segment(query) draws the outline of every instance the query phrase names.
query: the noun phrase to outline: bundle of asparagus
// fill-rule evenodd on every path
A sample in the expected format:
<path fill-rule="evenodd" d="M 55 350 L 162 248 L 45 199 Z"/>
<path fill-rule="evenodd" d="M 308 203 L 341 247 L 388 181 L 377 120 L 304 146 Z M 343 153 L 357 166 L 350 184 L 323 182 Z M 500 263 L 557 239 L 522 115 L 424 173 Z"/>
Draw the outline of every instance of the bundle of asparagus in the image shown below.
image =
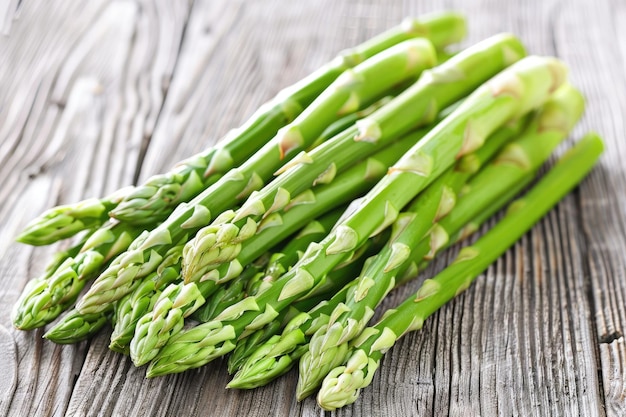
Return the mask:
<path fill-rule="evenodd" d="M 126 188 L 106 197 L 53 208 L 31 222 L 17 240 L 40 246 L 84 232 L 83 240 L 56 256 L 42 276 L 29 282 L 11 312 L 15 327 L 26 330 L 46 326 L 68 310 L 44 335 L 56 343 L 74 343 L 92 336 L 108 323 L 113 325 L 110 348 L 129 356 L 137 366 L 148 364 L 147 376 L 153 377 L 193 369 L 229 353 L 229 372 L 236 374 L 228 387 L 251 388 L 266 384 L 299 362 L 298 399 L 304 398 L 319 389 L 318 403 L 330 410 L 354 402 L 360 389 L 370 384 L 384 352 L 404 333 L 421 328 L 426 318 L 464 289 L 583 178 L 599 158 L 603 144 L 595 134 L 583 139 L 522 198 L 511 204 L 504 219 L 471 246 L 462 249 L 456 261 L 435 278 L 427 279 L 416 293 L 374 325 L 366 327 L 389 290 L 413 279 L 442 249 L 463 240 L 531 183 L 539 169 L 581 117 L 585 100 L 566 80 L 566 66 L 556 58 L 528 56 L 521 42 L 512 35 L 496 35 L 449 57 L 444 48 L 464 38 L 465 19 L 454 12 L 414 18 L 343 54 L 308 77 L 280 93 L 216 145 L 139 186 Z"/>

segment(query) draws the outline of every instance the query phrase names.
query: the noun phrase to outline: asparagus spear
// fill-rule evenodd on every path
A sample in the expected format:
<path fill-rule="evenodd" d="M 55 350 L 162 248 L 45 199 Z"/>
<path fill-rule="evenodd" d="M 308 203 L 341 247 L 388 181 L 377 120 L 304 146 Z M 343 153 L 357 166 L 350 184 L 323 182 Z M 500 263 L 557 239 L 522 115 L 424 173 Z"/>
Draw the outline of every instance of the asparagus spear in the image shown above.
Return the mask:
<path fill-rule="evenodd" d="M 336 174 L 360 159 L 370 155 L 415 127 L 432 122 L 441 109 L 460 99 L 503 68 L 523 56 L 523 48 L 517 39 L 511 36 L 496 36 L 469 48 L 437 67 L 425 72 L 418 81 L 382 108 L 359 122 L 351 129 L 347 130 L 309 152 L 303 152 L 279 170 L 280 176 L 258 192 L 251 195 L 229 221 L 220 221 L 200 230 L 185 248 L 183 259 L 183 274 L 187 281 L 196 281 L 206 277 L 209 272 L 234 259 L 242 247 L 242 242 L 249 238 L 267 217 L 279 217 L 281 210 L 291 202 L 292 197 L 316 184 L 332 182 Z"/>
<path fill-rule="evenodd" d="M 116 255 L 124 251 L 128 246 L 139 234 L 141 230 L 133 226 L 109 222 L 91 235 L 86 240 L 78 249 L 71 252 L 71 256 L 58 256 L 44 276 L 29 282 L 22 292 L 12 311 L 12 320 L 15 327 L 24 330 L 28 330 L 44 326 L 52 321 L 73 304 L 81 291 L 88 282 L 97 275 L 106 263 Z"/>
<path fill-rule="evenodd" d="M 389 310 L 382 320 L 372 327 L 365 329 L 355 341 L 346 364 L 332 370 L 325 378 L 318 396 L 318 402 L 323 409 L 332 410 L 354 402 L 357 398 L 361 389 L 369 385 L 384 353 L 394 345 L 399 338 L 409 332 L 421 329 L 425 320 L 442 306 L 464 290 L 492 263 L 497 259 L 553 207 L 563 196 L 578 184 L 591 169 L 596 162 L 603 149 L 602 141 L 595 135 L 589 135 L 582 140 L 570 151 L 523 198 L 517 200 L 510 205 L 507 214 L 498 224 L 475 243 L 462 249 L 454 263 L 433 278 L 425 281 L 418 291 L 395 309 Z"/>
<path fill-rule="evenodd" d="M 246 338 L 242 345 L 240 342 L 241 348 L 233 362 L 232 367 L 237 366 L 240 361 L 247 357 L 253 346 L 264 341 L 273 334 L 282 322 L 288 317 L 292 309 L 283 309 L 279 314 L 275 316 L 271 322 L 267 323 L 264 329 L 260 329 L 249 336 L 250 340 Z M 304 297 L 293 306 L 295 310 L 309 308 L 318 302 L 318 300 L 327 297 L 327 293 L 323 292 L 312 292 Z M 332 291 L 341 287 L 342 280 L 337 279 L 330 277 L 326 283 L 333 283 L 334 285 L 327 286 L 328 290 Z M 352 267 L 359 267 L 359 262 L 346 262 L 347 268 Z M 344 272 L 349 276 L 353 276 L 351 270 L 345 271 L 337 271 L 338 276 Z M 378 251 L 378 246 L 372 245 L 374 251 Z M 367 255 L 368 252 L 364 251 L 363 254 Z M 148 376 L 153 376 L 149 371 Z M 164 373 L 170 373 L 166 371 Z"/>
<path fill-rule="evenodd" d="M 227 387 L 231 388 L 250 389 L 264 385 L 290 370 L 293 366 L 307 350 L 311 335 L 320 328 L 329 322 L 331 313 L 339 304 L 344 302 L 348 292 L 355 286 L 355 281 L 349 283 L 327 300 L 323 300 L 310 310 L 306 312 L 302 312 L 291 319 L 286 325 L 280 335 L 276 334 L 272 336 L 247 355 L 245 362 L 238 364 L 237 373 Z M 229 372 L 233 373 L 230 365 L 231 361 L 229 357 Z M 363 267 L 367 267 L 367 261 Z M 237 347 L 233 352 L 237 352 Z"/>
<path fill-rule="evenodd" d="M 82 313 L 75 308 L 61 318 L 44 336 L 50 340 L 61 344 L 75 343 L 89 338 L 99 331 L 106 322 L 112 319 L 117 330 L 114 334 L 114 339 L 110 347 L 118 352 L 127 353 L 129 348 L 124 342 L 125 333 L 118 327 L 120 321 L 123 325 L 130 326 L 133 319 L 132 310 L 123 316 L 123 307 L 114 312 L 112 307 L 97 313 Z M 158 286 L 163 286 L 165 282 L 170 282 L 180 276 L 180 258 L 182 250 L 182 244 L 171 248 L 153 273 L 149 277 L 149 281 Z M 131 301 L 142 302 L 141 294 L 132 294 L 136 297 Z M 144 282 L 143 291 L 151 284 Z"/>
<path fill-rule="evenodd" d="M 70 344 L 77 343 L 93 336 L 108 322 L 108 315 L 105 313 L 82 314 L 73 308 L 57 323 L 45 333 L 43 337 L 53 342 L 60 344 Z"/>
<path fill-rule="evenodd" d="M 325 129 L 311 146 L 311 148 L 315 148 L 321 144 L 339 134 L 350 127 L 360 119 L 370 115 L 391 101 L 393 97 L 397 96 L 400 92 L 405 90 L 415 80 L 408 80 L 406 86 L 402 84 L 393 88 L 390 94 L 376 101 L 366 108 L 362 110 L 349 114 L 332 123 Z M 396 93 L 395 89 L 399 90 Z"/>
<path fill-rule="evenodd" d="M 16 240 L 23 243 L 39 246 L 50 244 L 62 239 L 70 237 L 84 230 L 96 229 L 108 220 L 108 212 L 122 200 L 124 196 L 131 192 L 132 187 L 125 187 L 102 199 L 90 198 L 74 204 L 62 205 L 51 208 L 27 224 L 23 231 L 17 236 Z"/>
<path fill-rule="evenodd" d="M 535 172 L 557 146 L 566 136 L 580 118 L 584 108 L 584 99 L 580 93 L 569 84 L 565 84 L 555 92 L 553 96 L 530 124 L 521 138 L 508 145 L 497 157 L 494 162 L 481 171 L 467 186 L 463 192 L 472 195 L 471 199 L 463 197 L 456 203 L 463 208 L 453 212 L 432 227 L 427 238 L 421 242 L 420 252 L 424 253 L 425 259 L 432 259 L 435 253 L 449 241 L 454 229 L 449 224 L 466 224 L 481 213 L 472 210 L 472 199 L 485 200 L 492 190 L 497 190 L 501 196 L 508 190 L 513 188 L 512 184 L 523 182 L 524 177 L 532 176 Z M 493 178 L 507 179 L 494 182 Z"/>
<path fill-rule="evenodd" d="M 146 312 L 153 309 L 161 293 L 161 290 L 169 284 L 180 279 L 180 262 L 177 260 L 163 265 L 150 275 L 132 292 L 117 302 L 114 309 L 113 322 L 114 325 L 109 348 L 115 351 L 126 354 L 130 354 L 130 350 L 129 346 L 135 331 L 136 325 L 139 320 Z"/>
<path fill-rule="evenodd" d="M 399 231 L 393 240 L 361 276 L 355 290 L 348 296 L 347 301 L 335 310 L 327 327 L 322 327 L 312 336 L 308 352 L 300 359 L 300 377 L 296 391 L 300 400 L 314 392 L 329 371 L 343 362 L 348 350 L 348 343 L 361 332 L 374 313 L 374 309 L 394 285 L 395 277 L 409 265 L 409 256 L 433 223 L 443 217 L 440 208 L 444 207 L 445 215 L 452 208 L 454 196 L 459 193 L 472 172 L 493 155 L 498 148 L 492 138 L 467 161 L 461 161 L 458 167 L 461 171 L 452 171 L 441 177 L 419 196 L 410 210 L 411 214 L 400 215 L 397 221 Z M 483 171 L 469 187 L 481 190 L 485 196 L 499 195 L 522 178 L 524 174 L 532 172 L 545 160 L 560 141 L 565 138 L 582 114 L 585 102 L 579 92 L 568 84 L 559 89 L 520 138 L 507 145 L 492 167 Z M 437 250 L 435 246 L 445 244 L 447 240 L 440 239 L 443 235 L 437 227 L 436 238 L 425 239 L 432 245 L 429 253 Z M 507 162 L 513 162 L 514 170 L 508 169 Z M 507 178 L 499 185 L 494 184 L 500 178 Z M 462 170 L 468 168 L 468 172 L 464 175 Z M 505 183 L 509 186 L 503 189 Z"/>
<path fill-rule="evenodd" d="M 181 283 L 159 280 L 160 284 L 156 284 L 149 279 L 140 284 L 135 290 L 118 302 L 117 307 L 118 320 L 115 325 L 110 347 L 114 350 L 127 352 L 139 321 L 143 316 L 135 347 L 143 352 L 134 352 L 137 364 L 145 362 L 145 358 L 155 354 L 159 347 L 174 333 L 174 329 L 181 329 L 184 318 L 193 313 L 192 307 L 197 308 L 215 290 L 221 287 L 210 281 L 199 283 L 197 289 L 195 283 L 189 284 L 194 287 L 184 290 Z M 249 241 L 247 247 L 239 256 L 242 266 L 251 262 L 265 250 L 294 232 L 301 223 L 344 203 L 355 196 L 364 192 L 376 181 L 382 177 L 397 155 L 403 153 L 425 134 L 427 130 L 420 130 L 409 135 L 370 158 L 355 166 L 343 174 L 333 183 L 319 187 L 315 192 L 305 192 L 299 200 L 302 204 L 295 204 L 283 218 L 283 222 L 269 227 Z M 254 268 L 247 268 L 236 281 L 228 299 L 234 303 L 232 293 L 251 277 L 255 275 Z M 188 308 L 190 310 L 169 312 L 175 306 Z M 162 296 L 163 287 L 172 283 L 172 287 Z M 159 304 L 158 315 L 153 308 L 159 299 L 163 299 Z M 231 276 L 236 276 L 240 271 L 231 271 Z M 151 334 L 151 341 L 141 340 Z M 179 253 L 180 247 L 169 251 Z M 271 276 L 276 276 L 278 269 L 273 271 Z M 163 319 L 167 322 L 167 326 L 163 328 Z M 263 281 L 268 284 L 269 278 Z"/>
<path fill-rule="evenodd" d="M 353 166 L 346 171 L 340 174 L 332 182 L 307 189 L 293 198 L 281 213 L 274 213 L 268 216 L 260 222 L 259 226 L 255 226 L 255 233 L 248 239 L 238 244 L 238 252 L 230 262 L 222 264 L 217 268 L 206 273 L 200 280 L 208 285 L 212 282 L 217 283 L 227 280 L 242 270 L 243 266 L 260 254 L 253 251 L 270 247 L 266 242 L 274 234 L 280 232 L 283 238 L 297 230 L 297 226 L 314 218 L 335 207 L 342 205 L 366 192 L 374 183 L 382 178 L 388 168 L 393 162 L 426 134 L 429 129 L 420 129 L 404 137 L 373 156 Z M 209 250 L 201 255 L 194 246 L 194 254 L 197 255 L 199 263 L 205 263 L 205 258 L 211 258 L 212 254 Z M 229 211 L 220 217 L 230 219 L 235 215 L 235 211 Z M 193 245 L 186 244 L 183 255 L 188 254 Z M 274 239 L 275 244 L 279 239 Z"/>
<path fill-rule="evenodd" d="M 246 335 L 268 323 L 293 301 L 315 288 L 333 267 L 349 257 L 370 236 L 384 229 L 395 220 L 399 211 L 417 194 L 452 164 L 454 159 L 477 150 L 489 135 L 503 124 L 541 105 L 563 82 L 566 72 L 565 65 L 553 58 L 529 57 L 515 64 L 478 89 L 456 110 L 404 155 L 389 172 L 364 198 L 360 207 L 340 224 L 320 243 L 311 245 L 298 263 L 269 289 L 258 296 L 245 298 L 212 321 L 180 333 L 168 342 L 149 366 L 148 375 L 154 376 L 169 372 L 179 372 L 203 365 L 233 349 L 235 340 Z"/>
<path fill-rule="evenodd" d="M 332 313 L 339 304 L 345 302 L 346 295 L 358 281 L 354 280 L 328 300 L 320 303 L 310 311 L 301 313 L 289 321 L 280 335 L 274 335 L 248 355 L 243 363 L 238 364 L 237 373 L 228 385 L 229 388 L 252 389 L 266 384 L 290 370 L 308 349 L 311 336 L 319 329 L 328 325 Z M 467 229 L 463 234 L 464 238 L 475 231 L 477 227 L 499 210 L 530 182 L 532 175 L 527 175 L 520 183 L 515 185 L 501 197 L 491 201 L 473 201 L 472 208 L 481 213 L 472 220 L 472 227 Z M 428 246 L 421 245 L 411 252 L 408 265 L 403 273 L 399 273 L 395 285 L 397 287 L 414 278 L 418 272 L 424 269 L 428 262 L 423 259 L 428 252 Z M 455 233 L 464 228 L 462 224 L 450 224 L 450 231 Z M 463 210 L 466 204 L 455 205 L 451 212 Z M 229 372 L 231 372 L 231 361 L 238 348 L 235 349 L 229 358 Z M 363 268 L 368 268 L 367 261 Z M 460 216 L 454 218 L 461 220 Z M 461 201 L 467 201 L 466 197 Z"/>
<path fill-rule="evenodd" d="M 278 331 L 289 318 L 303 310 L 307 310 L 328 296 L 327 292 L 320 291 L 309 294 L 301 300 L 293 304 L 287 309 L 283 310 L 269 323 L 244 339 L 239 341 L 235 350 L 229 361 L 229 371 L 234 371 L 247 356 L 252 352 L 253 348 L 259 344 L 264 342 Z M 345 281 L 344 275 L 350 277 L 356 273 L 356 269 L 361 267 L 359 260 L 368 256 L 372 252 L 362 251 L 362 257 L 357 257 L 346 263 L 342 268 L 332 272 L 327 280 L 326 291 L 334 291 L 339 290 Z M 376 244 L 377 237 L 372 240 L 370 248 L 374 252 L 378 250 L 380 246 Z M 280 259 L 285 263 L 285 258 Z M 284 263 L 281 268 L 285 267 Z"/>
<path fill-rule="evenodd" d="M 17 239 L 25 243 L 41 245 L 51 243 L 59 239 L 69 237 L 82 230 L 99 226 L 107 220 L 110 212 L 118 219 L 139 224 L 146 224 L 165 219 L 180 203 L 189 200 L 213 183 L 231 167 L 239 165 L 273 136 L 282 127 L 291 121 L 343 72 L 398 43 L 417 37 L 426 37 L 439 49 L 459 41 L 465 36 L 466 26 L 464 17 L 456 13 L 445 12 L 425 15 L 419 18 L 407 19 L 401 24 L 353 48 L 342 52 L 339 56 L 299 82 L 283 90 L 273 99 L 260 108 L 242 127 L 230 133 L 217 145 L 180 162 L 168 173 L 154 176 L 135 189 L 128 187 L 102 199 L 88 199 L 75 204 L 61 206 L 50 210 L 31 222 Z"/>
<path fill-rule="evenodd" d="M 89 313 L 106 310 L 111 302 L 118 300 L 133 289 L 141 279 L 151 272 L 164 252 L 170 247 L 172 242 L 191 238 L 198 229 L 209 222 L 213 214 L 219 213 L 236 205 L 237 201 L 263 185 L 280 166 L 292 158 L 294 154 L 310 145 L 328 124 L 342 114 L 358 110 L 360 102 L 369 102 L 382 94 L 395 84 L 416 74 L 434 61 L 434 52 L 430 43 L 423 39 L 415 39 L 395 46 L 371 58 L 340 77 L 329 87 L 292 123 L 284 128 L 258 152 L 238 168 L 232 169 L 221 179 L 188 203 L 180 204 L 167 220 L 148 234 L 137 240 L 135 244 L 136 249 L 128 251 L 115 259 L 109 267 L 96 281 L 77 305 L 79 311 Z"/>
<path fill-rule="evenodd" d="M 302 299 L 289 306 L 287 310 L 282 310 L 274 320 L 237 342 L 236 346 L 228 358 L 228 372 L 232 374 L 237 371 L 257 347 L 276 335 L 285 327 L 285 323 L 291 323 L 295 317 L 302 315 L 304 311 L 309 311 L 325 303 L 330 297 L 331 292 L 334 296 L 338 293 L 345 294 L 344 289 L 349 278 L 355 276 L 369 257 L 380 250 L 382 246 L 380 235 L 369 240 L 367 250 L 362 251 L 350 261 L 330 273 L 327 279 L 326 291 L 317 291 L 308 295 Z"/>
<path fill-rule="evenodd" d="M 279 129 L 292 122 L 312 100 L 307 97 L 298 103 L 287 100 L 273 107 L 268 103 L 270 110 L 262 107 L 247 123 L 257 121 L 264 117 L 263 121 L 252 126 L 247 125 L 238 130 L 233 130 L 216 146 L 177 164 L 170 172 L 153 176 L 127 196 L 114 208 L 110 210 L 109 215 L 122 221 L 134 224 L 154 224 L 170 215 L 178 204 L 189 201 L 218 180 L 230 169 L 240 165 L 277 133 Z M 361 111 L 344 116 L 332 124 L 320 134 L 318 141 L 323 142 L 349 126 L 357 119 L 369 114 L 387 102 L 389 98 L 385 97 Z"/>
<path fill-rule="evenodd" d="M 267 252 L 245 268 L 238 277 L 224 285 L 219 286 L 214 293 L 207 298 L 205 303 L 199 309 L 192 313 L 190 317 L 200 322 L 207 322 L 214 318 L 219 312 L 244 298 L 249 290 L 250 283 L 260 276 L 265 275 L 265 271 L 268 264 L 273 253 Z"/>
<path fill-rule="evenodd" d="M 22 291 L 11 312 L 11 320 L 16 328 L 24 330 L 30 330 L 47 324 L 47 321 L 43 320 L 38 312 L 41 306 L 49 303 L 52 296 L 49 292 L 46 298 L 37 297 L 36 295 L 44 293 L 49 286 L 49 283 L 55 272 L 68 258 L 72 258 L 78 255 L 88 236 L 84 240 L 64 251 L 57 252 L 47 266 L 44 272 L 41 276 L 29 281 Z"/>

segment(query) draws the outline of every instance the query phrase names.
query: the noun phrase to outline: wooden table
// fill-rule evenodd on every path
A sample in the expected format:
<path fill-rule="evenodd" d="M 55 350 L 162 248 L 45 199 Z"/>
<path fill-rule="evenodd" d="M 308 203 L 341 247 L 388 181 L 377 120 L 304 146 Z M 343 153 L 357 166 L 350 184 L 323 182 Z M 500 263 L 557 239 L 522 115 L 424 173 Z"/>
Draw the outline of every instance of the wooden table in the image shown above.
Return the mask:
<path fill-rule="evenodd" d="M 252 1 L 205 0 L 187 1 L 73 1 L 23 2 L 13 0 L 0 7 L 0 139 L 0 277 L 0 415 L 17 416 L 173 416 L 307 416 L 324 414 L 311 398 L 298 404 L 293 396 L 297 375 L 295 371 L 268 386 L 251 392 L 223 390 L 228 378 L 223 362 L 174 376 L 149 380 L 126 357 L 109 351 L 107 330 L 89 342 L 61 347 L 41 339 L 43 330 L 25 332 L 13 330 L 8 313 L 28 279 L 40 274 L 52 254 L 66 243 L 35 249 L 12 241 L 29 219 L 53 205 L 105 194 L 168 169 L 173 163 L 208 146 L 242 121 L 280 89 L 314 70 L 337 52 L 398 23 L 404 16 L 453 7 L 466 13 L 471 26 L 467 45 L 503 30 L 520 35 L 531 53 L 557 55 L 571 65 L 571 79 L 587 96 L 588 110 L 567 144 L 591 129 L 602 133 L 608 148 L 599 165 L 581 185 L 490 269 L 470 289 L 428 320 L 423 330 L 405 338 L 387 354 L 371 387 L 363 392 L 357 403 L 331 415 L 446 416 L 626 416 L 626 346 L 623 335 L 626 322 L 626 148 L 624 116 L 626 105 L 626 3 L 619 0 L 534 0 L 520 1 L 476 0 L 418 1 L 324 0 L 301 2 L 282 0 Z M 392 306 L 417 287 L 413 284 L 391 294 L 385 305 Z M 454 256 L 454 249 L 436 262 L 422 277 L 442 268 Z"/>

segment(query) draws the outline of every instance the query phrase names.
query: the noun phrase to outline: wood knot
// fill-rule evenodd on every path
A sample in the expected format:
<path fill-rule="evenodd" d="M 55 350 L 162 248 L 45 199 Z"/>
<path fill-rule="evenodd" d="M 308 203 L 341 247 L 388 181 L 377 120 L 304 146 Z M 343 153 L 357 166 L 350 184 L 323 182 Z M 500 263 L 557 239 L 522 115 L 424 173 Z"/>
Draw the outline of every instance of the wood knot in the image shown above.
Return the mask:
<path fill-rule="evenodd" d="M 606 334 L 601 335 L 600 338 L 600 343 L 605 344 L 609 344 L 616 340 L 622 339 L 623 335 L 620 331 L 613 331 L 613 332 Z"/>

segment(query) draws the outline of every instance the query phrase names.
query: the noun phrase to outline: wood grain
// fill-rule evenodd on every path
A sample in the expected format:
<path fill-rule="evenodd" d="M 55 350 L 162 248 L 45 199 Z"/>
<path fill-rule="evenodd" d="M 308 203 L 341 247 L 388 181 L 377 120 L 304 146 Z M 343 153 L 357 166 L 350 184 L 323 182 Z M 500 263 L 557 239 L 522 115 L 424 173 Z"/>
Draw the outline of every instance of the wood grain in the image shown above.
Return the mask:
<path fill-rule="evenodd" d="M 618 40 L 626 38 L 626 4 L 618 0 L 501 2 L 496 0 L 442 0 L 430 2 L 354 0 L 344 1 L 289 2 L 285 0 L 95 1 L 84 3 L 55 0 L 42 5 L 9 0 L 0 11 L 0 120 L 0 277 L 0 416 L 168 416 L 172 415 L 253 416 L 373 415 L 474 416 L 626 416 L 626 171 L 625 167 L 626 45 Z M 104 194 L 162 171 L 218 140 L 282 88 L 308 74 L 340 51 L 392 26 L 407 15 L 454 7 L 467 14 L 471 32 L 464 46 L 501 31 L 512 31 L 523 39 L 530 53 L 561 56 L 571 67 L 571 81 L 585 93 L 588 110 L 566 145 L 589 130 L 600 131 L 608 147 L 600 165 L 578 188 L 487 271 L 468 290 L 427 321 L 423 329 L 402 339 L 385 357 L 373 383 L 354 405 L 329 414 L 320 410 L 313 399 L 295 402 L 296 371 L 267 386 L 250 392 L 222 389 L 230 379 L 222 362 L 182 374 L 150 380 L 125 357 L 109 351 L 107 330 L 92 340 L 73 346 L 57 346 L 41 340 L 42 331 L 20 332 L 11 328 L 10 310 L 27 280 L 40 274 L 50 256 L 68 242 L 36 249 L 11 242 L 26 222 L 50 206 Z M 446 266 L 459 248 L 453 248 L 441 256 L 416 281 L 391 293 L 383 307 L 394 306 L 418 287 L 420 281 Z"/>

